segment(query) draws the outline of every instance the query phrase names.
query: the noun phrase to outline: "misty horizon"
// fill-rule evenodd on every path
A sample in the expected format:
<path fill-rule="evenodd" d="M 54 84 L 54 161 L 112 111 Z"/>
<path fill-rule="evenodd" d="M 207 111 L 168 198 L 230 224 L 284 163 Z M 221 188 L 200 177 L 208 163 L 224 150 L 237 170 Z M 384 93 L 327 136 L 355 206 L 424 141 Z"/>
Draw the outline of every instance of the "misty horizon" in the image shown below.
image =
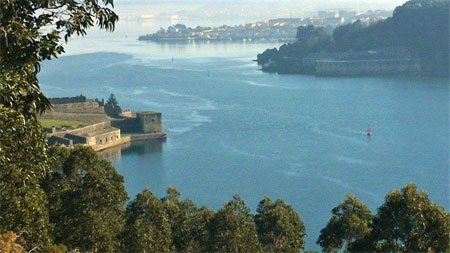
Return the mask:
<path fill-rule="evenodd" d="M 173 16 L 178 16 L 179 19 L 186 18 L 204 21 L 205 25 L 211 25 L 222 20 L 227 22 L 227 26 L 245 22 L 251 22 L 262 21 L 270 19 L 291 17 L 298 18 L 303 18 L 311 16 L 322 10 L 349 10 L 363 12 L 370 10 L 387 10 L 391 11 L 405 2 L 404 0 L 384 1 L 358 1 L 350 0 L 337 2 L 328 0 L 320 1 L 295 1 L 291 0 L 279 1 L 270 0 L 266 1 L 259 1 L 256 6 L 254 0 L 248 1 L 239 0 L 221 1 L 199 1 L 195 0 L 185 1 L 174 0 L 168 1 L 156 1 L 142 0 L 138 1 L 122 0 L 116 2 L 115 10 L 119 15 L 122 21 L 133 20 L 144 16 L 164 19 Z"/>

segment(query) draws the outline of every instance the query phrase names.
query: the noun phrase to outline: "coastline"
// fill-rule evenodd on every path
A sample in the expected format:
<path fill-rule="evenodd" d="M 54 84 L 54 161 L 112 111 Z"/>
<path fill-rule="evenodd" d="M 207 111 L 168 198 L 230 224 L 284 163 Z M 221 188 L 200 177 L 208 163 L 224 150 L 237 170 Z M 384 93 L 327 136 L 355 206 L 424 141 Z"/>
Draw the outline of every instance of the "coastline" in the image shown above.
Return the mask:
<path fill-rule="evenodd" d="M 135 142 L 140 141 L 155 140 L 159 141 L 164 142 L 167 140 L 167 134 L 163 132 L 158 133 L 140 134 L 139 133 L 127 135 L 128 136 L 122 136 L 120 140 L 113 143 L 103 145 L 99 145 L 91 146 L 94 151 L 98 152 L 107 150 L 121 145 Z"/>

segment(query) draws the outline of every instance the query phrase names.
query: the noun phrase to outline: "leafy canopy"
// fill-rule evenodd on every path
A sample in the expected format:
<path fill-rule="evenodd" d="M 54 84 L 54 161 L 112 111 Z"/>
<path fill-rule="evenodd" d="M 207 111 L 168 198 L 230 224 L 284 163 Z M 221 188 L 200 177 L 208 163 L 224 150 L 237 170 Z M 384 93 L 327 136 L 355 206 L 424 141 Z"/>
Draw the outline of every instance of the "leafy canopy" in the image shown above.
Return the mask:
<path fill-rule="evenodd" d="M 207 251 L 234 252 L 257 252 L 261 251 L 261 247 L 257 237 L 256 228 L 253 216 L 250 212 L 250 210 L 241 198 L 236 194 L 231 201 L 225 204 L 223 208 L 219 210 L 213 219 L 210 224 L 211 232 L 211 248 Z"/>
<path fill-rule="evenodd" d="M 364 204 L 358 201 L 354 196 L 350 194 L 346 196 L 346 200 L 331 210 L 333 215 L 325 228 L 321 230 L 317 243 L 323 248 L 323 250 L 328 252 L 342 249 L 346 250 L 353 241 L 363 238 L 370 232 L 370 227 L 372 219 L 372 215 L 369 208 Z"/>
<path fill-rule="evenodd" d="M 260 201 L 257 209 L 257 213 L 255 216 L 255 221 L 259 240 L 264 248 L 264 252 L 298 252 L 303 249 L 305 245 L 304 238 L 306 235 L 306 229 L 304 224 L 301 220 L 298 215 L 292 207 L 281 200 L 277 200 L 274 204 L 267 196 L 261 201 Z"/>
<path fill-rule="evenodd" d="M 444 208 L 438 206 L 429 200 L 427 194 L 423 191 L 417 191 L 416 185 L 411 183 L 399 191 L 393 191 L 388 194 L 385 199 L 385 203 L 378 209 L 378 214 L 374 217 L 373 224 L 372 239 L 377 246 L 377 250 L 384 251 L 425 252 L 424 251 L 448 252 L 450 249 L 450 214 L 446 212 Z"/>
<path fill-rule="evenodd" d="M 45 134 L 35 118 L 26 118 L 15 110 L 0 105 L 0 234 L 12 231 L 19 235 L 18 242 L 27 249 L 45 245 L 49 242 L 49 219 L 47 211 L 47 199 L 45 193 L 40 186 L 41 181 L 45 178 L 48 173 L 48 169 Z"/>
<path fill-rule="evenodd" d="M 0 2 L 0 103 L 6 107 L 13 108 L 26 115 L 32 115 L 43 112 L 50 107 L 50 103 L 40 89 L 36 75 L 40 70 L 40 62 L 57 56 L 64 52 L 62 38 L 67 42 L 69 38 L 75 35 L 84 36 L 89 28 L 94 26 L 111 31 L 115 29 L 115 24 L 118 20 L 118 16 L 112 11 L 113 6 L 113 0 L 28 0 L 24 1 L 4 0 Z"/>
<path fill-rule="evenodd" d="M 163 203 L 155 196 L 151 193 L 150 189 L 146 189 L 137 195 L 135 199 L 128 204 L 126 211 L 126 218 L 125 229 L 122 234 L 122 238 L 124 247 L 123 250 L 129 252 L 166 252 L 171 251 L 172 241 L 172 237 L 170 221 L 167 215 L 164 211 Z"/>
<path fill-rule="evenodd" d="M 119 234 L 123 231 L 124 212 L 124 205 L 128 197 L 123 184 L 123 177 L 119 175 L 109 161 L 99 159 L 98 155 L 89 147 L 78 146 L 69 151 L 65 148 L 56 146 L 51 148 L 53 172 L 49 180 L 45 182 L 45 187 L 49 201 L 50 220 L 54 225 L 54 239 L 56 243 L 65 245 L 73 249 L 77 248 L 83 251 L 104 252 L 110 252 L 119 247 Z"/>

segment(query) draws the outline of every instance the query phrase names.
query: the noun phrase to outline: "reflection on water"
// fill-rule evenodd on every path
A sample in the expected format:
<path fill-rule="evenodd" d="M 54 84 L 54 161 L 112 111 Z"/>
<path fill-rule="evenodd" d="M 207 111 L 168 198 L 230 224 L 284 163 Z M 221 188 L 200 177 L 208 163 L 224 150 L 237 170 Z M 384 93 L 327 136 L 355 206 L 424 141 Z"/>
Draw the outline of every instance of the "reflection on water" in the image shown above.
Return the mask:
<path fill-rule="evenodd" d="M 141 155 L 155 153 L 162 153 L 162 142 L 157 140 L 147 140 L 145 141 L 139 141 L 131 143 L 126 143 L 119 146 L 114 147 L 98 152 L 99 157 L 103 159 L 112 160 L 121 160 L 122 155 L 132 154 L 136 154 Z"/>
<path fill-rule="evenodd" d="M 146 141 L 139 141 L 131 143 L 131 145 L 127 147 L 122 148 L 122 152 L 124 156 L 130 153 L 142 155 L 147 154 L 157 153 L 161 153 L 162 151 L 162 142 L 158 140 L 148 140 Z"/>
<path fill-rule="evenodd" d="M 164 194 L 168 184 L 167 177 L 168 170 L 166 168 L 162 152 L 164 143 L 156 140 L 149 140 L 145 141 L 137 141 L 127 145 L 123 145 L 119 147 L 121 155 L 110 158 L 112 164 L 116 167 L 119 174 L 124 175 L 125 185 L 127 192 L 131 199 L 144 189 L 150 187 L 153 192 L 159 196 Z"/>
<path fill-rule="evenodd" d="M 102 159 L 110 160 L 114 158 L 116 158 L 120 159 L 122 154 L 122 152 L 121 154 L 122 149 L 126 149 L 130 147 L 131 145 L 131 143 L 127 143 L 104 150 L 98 152 L 98 156 Z"/>

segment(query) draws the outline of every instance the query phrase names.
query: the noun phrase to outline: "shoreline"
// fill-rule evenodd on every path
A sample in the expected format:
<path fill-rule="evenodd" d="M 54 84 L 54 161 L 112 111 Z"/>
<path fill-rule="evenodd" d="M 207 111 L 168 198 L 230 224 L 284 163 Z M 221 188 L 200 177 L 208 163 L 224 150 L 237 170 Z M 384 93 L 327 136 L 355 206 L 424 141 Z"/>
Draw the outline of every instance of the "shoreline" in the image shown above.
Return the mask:
<path fill-rule="evenodd" d="M 157 140 L 163 142 L 167 141 L 167 134 L 163 132 L 158 132 L 160 133 L 138 134 L 140 133 L 132 134 L 121 137 L 121 139 L 115 142 L 108 144 L 91 146 L 94 151 L 98 152 L 107 150 L 124 144 L 131 143 L 139 141 L 153 140 Z"/>

